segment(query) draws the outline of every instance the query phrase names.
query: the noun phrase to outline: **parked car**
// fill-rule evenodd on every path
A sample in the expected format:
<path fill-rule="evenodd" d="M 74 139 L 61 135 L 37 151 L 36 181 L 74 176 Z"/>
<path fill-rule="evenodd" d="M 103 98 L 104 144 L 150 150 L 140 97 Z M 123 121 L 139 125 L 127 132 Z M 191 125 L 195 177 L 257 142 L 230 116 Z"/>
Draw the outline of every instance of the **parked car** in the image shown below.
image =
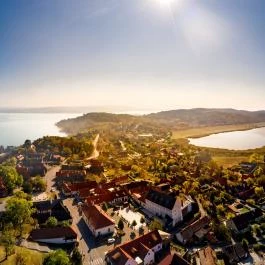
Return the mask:
<path fill-rule="evenodd" d="M 111 244 L 115 242 L 115 238 L 110 238 L 107 240 L 108 244 Z"/>

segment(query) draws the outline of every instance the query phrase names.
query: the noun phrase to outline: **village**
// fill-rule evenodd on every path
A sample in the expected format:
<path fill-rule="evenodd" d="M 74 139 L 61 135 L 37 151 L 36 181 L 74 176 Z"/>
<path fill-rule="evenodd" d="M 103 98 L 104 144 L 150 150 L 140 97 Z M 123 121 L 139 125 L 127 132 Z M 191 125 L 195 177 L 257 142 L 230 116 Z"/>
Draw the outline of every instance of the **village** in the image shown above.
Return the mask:
<path fill-rule="evenodd" d="M 28 200 L 32 203 L 31 230 L 16 243 L 22 247 L 47 253 L 62 248 L 69 254 L 73 248 L 78 250 L 82 264 L 98 265 L 103 264 L 119 265 L 156 264 L 164 265 L 177 264 L 191 265 L 264 264 L 265 222 L 264 177 L 264 157 L 255 156 L 256 161 L 242 163 L 229 169 L 222 169 L 213 162 L 209 153 L 203 150 L 171 141 L 169 133 L 165 132 L 143 134 L 121 133 L 115 134 L 93 131 L 84 137 L 92 141 L 79 151 L 79 142 L 73 147 L 60 149 L 58 139 L 39 139 L 33 143 L 26 141 L 22 149 L 11 153 L 7 161 L 14 160 L 13 165 L 19 175 L 23 177 L 22 189 L 15 185 L 18 193 L 31 194 Z M 7 184 L 4 170 L 0 170 L 0 196 L 10 198 L 10 188 Z M 1 216 L 5 215 L 7 200 L 2 199 L 1 204 Z M 74 153 L 74 148 L 78 149 L 78 155 Z M 1 227 L 6 225 L 3 220 Z"/>

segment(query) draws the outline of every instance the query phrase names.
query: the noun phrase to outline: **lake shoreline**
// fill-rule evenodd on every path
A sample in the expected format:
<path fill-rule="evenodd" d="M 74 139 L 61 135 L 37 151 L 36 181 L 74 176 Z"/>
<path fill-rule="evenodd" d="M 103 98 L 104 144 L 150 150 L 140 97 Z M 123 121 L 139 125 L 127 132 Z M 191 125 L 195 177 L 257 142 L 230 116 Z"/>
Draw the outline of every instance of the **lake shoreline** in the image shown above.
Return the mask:
<path fill-rule="evenodd" d="M 218 134 L 228 132 L 241 131 L 245 131 L 265 127 L 265 122 L 262 122 L 258 123 L 243 124 L 225 125 L 216 126 L 200 127 L 192 128 L 188 129 L 178 130 L 173 131 L 172 139 L 179 139 L 184 138 L 188 140 L 188 138 L 197 139 L 195 138 L 200 138 L 208 136 L 215 134 Z"/>

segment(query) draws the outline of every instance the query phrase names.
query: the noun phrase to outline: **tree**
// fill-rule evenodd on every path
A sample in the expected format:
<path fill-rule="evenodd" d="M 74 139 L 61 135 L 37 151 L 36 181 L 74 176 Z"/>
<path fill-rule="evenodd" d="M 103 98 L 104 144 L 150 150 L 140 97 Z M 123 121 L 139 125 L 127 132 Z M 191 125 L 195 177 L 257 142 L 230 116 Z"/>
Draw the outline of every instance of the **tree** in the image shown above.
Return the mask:
<path fill-rule="evenodd" d="M 142 216 L 140 219 L 140 223 L 143 224 L 145 222 L 145 218 Z"/>
<path fill-rule="evenodd" d="M 49 255 L 44 258 L 43 265 L 69 265 L 71 264 L 70 259 L 66 252 L 61 249 L 54 251 L 49 254 Z"/>
<path fill-rule="evenodd" d="M 258 198 L 263 198 L 264 196 L 264 188 L 262 187 L 256 187 L 255 189 L 255 193 Z"/>
<path fill-rule="evenodd" d="M 133 220 L 131 226 L 134 227 L 138 224 L 137 223 L 136 220 Z"/>
<path fill-rule="evenodd" d="M 249 242 L 247 241 L 248 240 L 244 238 L 242 241 L 242 245 L 245 251 L 248 251 L 248 248 Z"/>
<path fill-rule="evenodd" d="M 58 221 L 54 216 L 50 216 L 46 222 L 46 226 L 49 227 L 56 227 L 58 225 Z"/>
<path fill-rule="evenodd" d="M 4 230 L 2 233 L 0 240 L 2 246 L 4 246 L 5 252 L 5 259 L 7 259 L 7 257 L 13 253 L 15 244 L 15 238 L 13 234 L 10 230 Z"/>
<path fill-rule="evenodd" d="M 34 210 L 32 207 L 32 202 L 22 198 L 13 197 L 8 200 L 7 199 L 6 210 L 6 214 L 8 218 L 9 222 L 13 223 L 14 228 L 18 228 L 20 229 L 20 233 L 22 233 L 22 228 L 23 224 L 28 223 Z"/>
<path fill-rule="evenodd" d="M 10 193 L 12 192 L 15 187 L 20 186 L 22 185 L 23 181 L 23 180 L 22 176 L 19 175 L 16 170 L 15 167 L 11 166 L 0 165 L 0 176 L 1 176 L 6 187 Z"/>
<path fill-rule="evenodd" d="M 121 230 L 125 229 L 124 228 L 124 224 L 122 219 L 119 219 L 118 224 L 118 228 Z"/>
<path fill-rule="evenodd" d="M 45 181 L 42 177 L 38 176 L 37 175 L 34 179 L 33 177 L 31 182 L 34 190 L 39 191 L 45 191 L 47 186 L 47 185 Z"/>
<path fill-rule="evenodd" d="M 77 247 L 75 247 L 72 253 L 71 259 L 73 264 L 76 265 L 81 265 L 83 264 L 82 260 L 82 256 L 80 252 Z"/>
<path fill-rule="evenodd" d="M 223 240 L 229 242 L 231 241 L 231 236 L 229 231 L 224 224 L 216 222 L 214 222 L 213 225 L 213 230 L 216 236 L 219 240 Z"/>
<path fill-rule="evenodd" d="M 26 193 L 30 193 L 28 194 L 32 193 L 33 188 L 31 183 L 29 182 L 24 182 L 22 187 L 24 192 Z"/>
<path fill-rule="evenodd" d="M 157 229 L 158 230 L 163 230 L 163 226 L 159 220 L 155 219 L 149 224 L 149 229 L 152 230 L 152 231 Z"/>
<path fill-rule="evenodd" d="M 102 206 L 102 210 L 106 212 L 108 210 L 108 206 L 106 202 L 103 202 Z"/>

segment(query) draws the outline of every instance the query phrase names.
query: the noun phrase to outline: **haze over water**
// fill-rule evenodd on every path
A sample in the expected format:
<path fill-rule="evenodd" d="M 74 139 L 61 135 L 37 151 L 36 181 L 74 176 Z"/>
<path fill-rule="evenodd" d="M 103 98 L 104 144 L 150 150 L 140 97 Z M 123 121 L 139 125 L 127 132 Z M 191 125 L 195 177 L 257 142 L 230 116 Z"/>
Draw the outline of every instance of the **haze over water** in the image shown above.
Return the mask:
<path fill-rule="evenodd" d="M 265 127 L 260 128 L 243 131 L 226 132 L 224 133 L 213 134 L 205 137 L 189 139 L 191 144 L 198 146 L 218 148 L 231 149 L 238 150 L 242 150 L 258 148 L 264 146 L 265 146 Z"/>
<path fill-rule="evenodd" d="M 55 124 L 59 121 L 63 119 L 71 118 L 79 116 L 81 114 L 51 113 L 0 113 L 0 145 L 6 146 L 11 145 L 17 146 L 23 144 L 26 139 L 35 140 L 41 137 L 48 135 L 65 136 L 65 133 L 61 132 Z"/>

